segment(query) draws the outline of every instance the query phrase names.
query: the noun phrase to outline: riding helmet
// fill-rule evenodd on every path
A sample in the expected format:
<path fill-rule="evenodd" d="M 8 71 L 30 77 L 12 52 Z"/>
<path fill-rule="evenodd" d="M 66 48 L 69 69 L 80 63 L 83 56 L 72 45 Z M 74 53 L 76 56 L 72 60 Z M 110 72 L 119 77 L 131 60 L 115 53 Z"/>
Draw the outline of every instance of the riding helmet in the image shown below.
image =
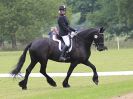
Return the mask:
<path fill-rule="evenodd" d="M 61 5 L 60 7 L 59 5 L 59 10 L 64 10 L 65 11 L 66 10 L 66 6 L 65 5 Z"/>

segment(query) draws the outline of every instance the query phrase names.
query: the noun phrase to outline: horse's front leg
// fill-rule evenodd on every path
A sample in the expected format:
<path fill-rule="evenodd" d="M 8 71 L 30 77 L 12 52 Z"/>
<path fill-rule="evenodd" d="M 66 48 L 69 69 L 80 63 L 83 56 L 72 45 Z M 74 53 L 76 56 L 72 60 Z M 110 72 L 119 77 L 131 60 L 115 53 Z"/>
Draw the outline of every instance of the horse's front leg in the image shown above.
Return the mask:
<path fill-rule="evenodd" d="M 77 65 L 79 63 L 75 62 L 73 63 L 71 63 L 67 73 L 67 75 L 63 82 L 63 87 L 66 88 L 70 87 L 70 85 L 68 83 L 69 78 L 72 72 Z"/>
<path fill-rule="evenodd" d="M 93 78 L 93 81 L 97 86 L 99 81 L 98 78 L 98 76 L 96 68 L 90 61 L 88 61 L 84 63 L 85 65 L 90 67 L 93 71 L 94 74 L 92 80 Z"/>

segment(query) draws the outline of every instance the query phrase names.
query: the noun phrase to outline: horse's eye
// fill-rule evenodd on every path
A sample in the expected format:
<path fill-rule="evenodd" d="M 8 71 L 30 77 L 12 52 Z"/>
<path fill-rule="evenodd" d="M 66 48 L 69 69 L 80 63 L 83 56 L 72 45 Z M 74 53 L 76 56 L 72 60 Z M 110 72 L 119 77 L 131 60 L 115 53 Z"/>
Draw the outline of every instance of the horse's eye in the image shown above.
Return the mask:
<path fill-rule="evenodd" d="M 94 38 L 97 39 L 98 37 L 98 35 L 94 35 Z"/>

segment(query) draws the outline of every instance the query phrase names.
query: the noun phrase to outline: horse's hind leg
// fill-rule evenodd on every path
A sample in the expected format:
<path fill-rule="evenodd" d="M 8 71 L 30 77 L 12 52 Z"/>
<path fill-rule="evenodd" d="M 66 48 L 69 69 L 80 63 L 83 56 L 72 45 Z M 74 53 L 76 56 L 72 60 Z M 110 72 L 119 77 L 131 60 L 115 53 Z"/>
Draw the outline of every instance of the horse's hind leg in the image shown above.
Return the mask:
<path fill-rule="evenodd" d="M 45 60 L 40 61 L 41 66 L 40 70 L 40 74 L 41 73 L 46 77 L 47 81 L 51 86 L 56 87 L 57 86 L 55 81 L 46 73 L 47 61 L 48 60 L 43 59 Z"/>
<path fill-rule="evenodd" d="M 22 87 L 23 90 L 26 90 L 27 88 L 27 84 L 29 75 L 36 64 L 38 62 L 34 60 L 34 62 L 31 58 L 31 63 L 30 64 L 26 70 L 26 74 L 25 75 L 24 80 L 23 80 L 19 82 L 19 86 Z"/>
<path fill-rule="evenodd" d="M 96 68 L 91 62 L 87 61 L 88 62 L 83 63 L 88 66 L 92 69 L 94 74 L 92 80 L 93 78 L 93 81 L 97 86 L 99 81 L 98 78 L 98 76 Z"/>

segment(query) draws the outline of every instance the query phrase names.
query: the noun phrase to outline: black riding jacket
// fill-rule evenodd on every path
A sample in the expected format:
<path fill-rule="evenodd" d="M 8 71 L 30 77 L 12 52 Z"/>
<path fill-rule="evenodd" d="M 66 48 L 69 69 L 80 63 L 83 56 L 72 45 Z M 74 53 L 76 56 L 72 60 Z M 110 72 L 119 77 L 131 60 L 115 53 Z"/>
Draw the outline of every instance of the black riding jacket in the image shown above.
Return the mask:
<path fill-rule="evenodd" d="M 73 30 L 75 33 L 75 29 L 71 28 L 69 25 L 69 23 L 67 17 L 65 15 L 61 15 L 58 17 L 58 21 L 59 31 L 59 35 L 62 36 L 68 35 L 69 32 L 70 34 Z"/>

